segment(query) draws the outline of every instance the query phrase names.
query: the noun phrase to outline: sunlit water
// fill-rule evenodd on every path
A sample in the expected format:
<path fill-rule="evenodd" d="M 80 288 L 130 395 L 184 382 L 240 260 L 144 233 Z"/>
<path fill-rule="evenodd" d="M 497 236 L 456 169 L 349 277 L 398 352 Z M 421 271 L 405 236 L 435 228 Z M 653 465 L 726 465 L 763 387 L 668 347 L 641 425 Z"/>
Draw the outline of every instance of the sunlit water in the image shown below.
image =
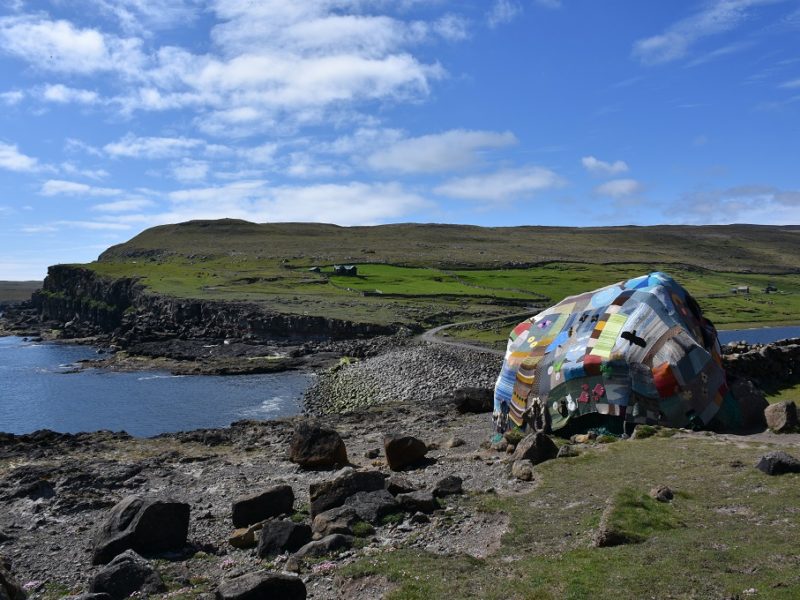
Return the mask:
<path fill-rule="evenodd" d="M 751 344 L 759 344 L 768 343 L 789 338 L 800 338 L 800 326 L 787 326 L 783 327 L 776 327 L 748 329 L 724 331 L 719 331 L 718 336 L 721 343 L 724 344 L 736 341 L 744 341 Z"/>
<path fill-rule="evenodd" d="M 162 372 L 119 373 L 92 369 L 68 374 L 77 360 L 97 357 L 93 347 L 24 342 L 18 337 L 0 338 L 0 432 L 25 433 L 44 428 L 64 432 L 94 431 L 99 429 L 124 430 L 135 436 L 150 436 L 166 432 L 225 426 L 239 419 L 270 419 L 297 414 L 301 411 L 300 398 L 314 376 L 296 372 L 235 376 L 175 376 Z"/>

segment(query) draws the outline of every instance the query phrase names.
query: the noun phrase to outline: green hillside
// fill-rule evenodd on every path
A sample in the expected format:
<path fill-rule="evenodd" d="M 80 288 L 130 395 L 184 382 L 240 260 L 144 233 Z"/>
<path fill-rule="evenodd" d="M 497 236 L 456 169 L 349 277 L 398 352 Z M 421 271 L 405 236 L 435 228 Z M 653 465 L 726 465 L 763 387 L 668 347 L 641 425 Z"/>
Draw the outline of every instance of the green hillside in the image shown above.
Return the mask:
<path fill-rule="evenodd" d="M 323 224 L 255 224 L 238 220 L 198 221 L 151 228 L 125 243 L 110 248 L 88 267 L 107 277 L 137 277 L 151 292 L 185 298 L 254 302 L 277 312 L 326 316 L 375 323 L 402 323 L 426 326 L 484 316 L 514 314 L 559 301 L 564 297 L 654 270 L 667 271 L 695 294 L 711 319 L 728 327 L 744 324 L 800 322 L 800 228 L 750 225 L 577 228 L 535 227 L 491 228 L 456 225 L 405 224 L 350 228 Z M 334 263 L 356 264 L 358 276 L 334 275 Z M 750 294 L 730 293 L 738 286 L 749 286 Z M 777 293 L 764 293 L 767 286 L 777 288 Z"/>

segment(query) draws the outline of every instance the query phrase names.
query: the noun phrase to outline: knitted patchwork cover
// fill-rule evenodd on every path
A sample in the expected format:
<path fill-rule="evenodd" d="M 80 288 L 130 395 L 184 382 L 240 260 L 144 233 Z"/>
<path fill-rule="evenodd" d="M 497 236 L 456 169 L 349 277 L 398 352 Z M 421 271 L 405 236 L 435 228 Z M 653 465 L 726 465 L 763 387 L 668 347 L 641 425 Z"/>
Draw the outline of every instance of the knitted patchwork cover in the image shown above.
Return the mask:
<path fill-rule="evenodd" d="M 511 427 L 525 428 L 524 412 L 536 401 L 549 412 L 553 431 L 562 428 L 577 417 L 594 413 L 632 422 L 696 428 L 706 427 L 718 416 L 736 420 L 728 411 L 736 409 L 728 391 L 715 327 L 703 315 L 698 305 L 685 289 L 665 273 L 655 272 L 571 297 L 519 324 L 511 332 L 503 365 L 495 387 L 494 417 L 498 432 Z"/>

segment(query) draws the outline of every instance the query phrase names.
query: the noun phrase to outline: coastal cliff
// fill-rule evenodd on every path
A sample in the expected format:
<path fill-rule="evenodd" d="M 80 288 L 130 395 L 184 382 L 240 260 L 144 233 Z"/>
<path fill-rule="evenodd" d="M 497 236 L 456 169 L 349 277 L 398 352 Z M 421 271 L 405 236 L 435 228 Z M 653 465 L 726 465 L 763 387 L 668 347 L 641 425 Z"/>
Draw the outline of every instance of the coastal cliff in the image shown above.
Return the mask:
<path fill-rule="evenodd" d="M 64 323 L 64 337 L 83 337 L 87 335 L 109 334 L 122 343 L 168 337 L 215 339 L 236 338 L 292 342 L 335 340 L 393 334 L 397 331 L 397 326 L 355 322 L 319 316 L 288 314 L 266 310 L 255 303 L 175 298 L 150 292 L 135 278 L 107 278 L 83 266 L 58 265 L 50 267 L 42 289 L 33 294 L 32 303 L 43 319 Z"/>

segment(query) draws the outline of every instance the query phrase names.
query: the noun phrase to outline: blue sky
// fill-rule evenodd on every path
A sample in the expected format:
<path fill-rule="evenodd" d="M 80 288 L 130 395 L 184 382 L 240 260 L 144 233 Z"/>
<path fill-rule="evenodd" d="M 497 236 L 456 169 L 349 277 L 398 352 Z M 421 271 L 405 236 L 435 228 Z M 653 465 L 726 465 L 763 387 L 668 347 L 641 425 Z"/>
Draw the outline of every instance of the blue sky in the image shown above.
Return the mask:
<path fill-rule="evenodd" d="M 48 264 L 93 260 L 103 249 L 153 225 L 197 218 L 235 217 L 256 221 L 321 221 L 347 225 L 413 221 L 508 225 L 529 224 L 578 226 L 671 223 L 800 223 L 800 0 L 782 0 L 290 0 L 84 0 L 6 1 L 0 9 L 0 279 L 42 278 Z"/>

